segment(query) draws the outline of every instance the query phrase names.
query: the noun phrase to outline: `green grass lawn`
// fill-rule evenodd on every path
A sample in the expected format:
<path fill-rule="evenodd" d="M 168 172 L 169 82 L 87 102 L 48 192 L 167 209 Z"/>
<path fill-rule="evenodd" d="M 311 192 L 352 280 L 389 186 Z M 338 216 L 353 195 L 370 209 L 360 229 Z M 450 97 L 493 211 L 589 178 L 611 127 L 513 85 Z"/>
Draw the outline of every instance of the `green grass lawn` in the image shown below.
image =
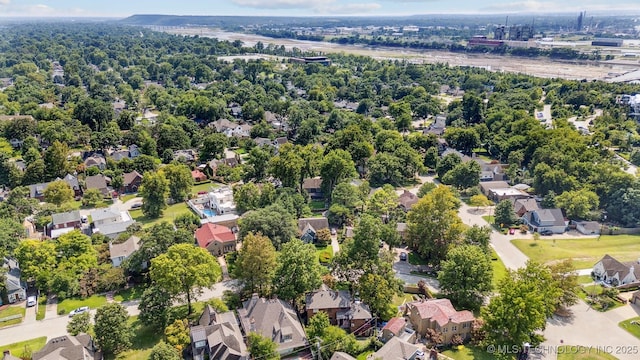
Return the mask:
<path fill-rule="evenodd" d="M 558 260 L 572 258 L 576 269 L 581 269 L 590 268 L 605 255 L 608 254 L 620 261 L 631 261 L 637 259 L 637 255 L 640 251 L 640 236 L 634 235 L 604 235 L 599 238 L 571 239 L 559 239 L 555 241 L 546 239 L 534 240 L 524 240 L 522 239 L 512 240 L 513 244 L 532 260 L 541 263 L 547 263 Z"/>
<path fill-rule="evenodd" d="M 21 323 L 25 315 L 26 310 L 23 304 L 22 306 L 10 306 L 4 310 L 0 311 L 0 318 L 3 318 L 17 315 L 21 315 L 23 317 L 15 319 L 1 322 L 0 323 L 0 328 L 9 326 Z"/>
<path fill-rule="evenodd" d="M 640 317 L 633 317 L 635 318 L 628 319 L 623 321 L 619 323 L 619 327 L 620 327 L 633 335 L 637 338 L 640 339 Z M 634 323 L 631 322 L 636 322 Z"/>
<path fill-rule="evenodd" d="M 40 337 L 24 341 L 15 343 L 7 345 L 0 346 L 0 354 L 7 350 L 9 350 L 13 356 L 20 357 L 24 354 L 26 348 L 27 353 L 32 353 L 38 351 L 43 348 L 46 343 L 47 339 L 46 337 Z"/>
<path fill-rule="evenodd" d="M 495 217 L 492 215 L 485 215 L 481 217 L 486 221 L 486 222 L 490 224 L 494 224 L 495 222 Z"/>
<path fill-rule="evenodd" d="M 330 244 L 326 246 L 316 246 L 316 253 L 320 262 L 322 263 L 326 263 L 332 259 L 333 257 L 333 248 Z M 322 261 L 323 257 L 326 261 L 324 262 Z"/>
<path fill-rule="evenodd" d="M 366 360 L 368 356 L 374 353 L 375 352 L 370 350 L 362 353 L 357 356 L 356 360 Z"/>
<path fill-rule="evenodd" d="M 400 296 L 396 295 L 394 295 L 392 305 L 396 308 L 404 304 L 405 303 L 410 302 L 414 300 L 413 295 L 413 294 L 404 293 Z"/>
<path fill-rule="evenodd" d="M 138 299 L 141 297 L 144 290 L 144 289 L 141 285 L 139 286 L 131 287 L 117 292 L 114 297 L 114 300 L 118 302 L 129 301 L 133 300 Z"/>
<path fill-rule="evenodd" d="M 324 210 L 326 207 L 325 202 L 322 200 L 312 200 L 309 204 L 310 208 L 312 211 L 317 210 Z"/>
<path fill-rule="evenodd" d="M 498 284 L 507 274 L 507 270 L 504 264 L 495 251 L 495 250 L 491 249 L 492 253 L 491 258 L 491 264 L 493 269 L 492 280 L 493 287 L 496 288 Z"/>
<path fill-rule="evenodd" d="M 131 210 L 130 213 L 133 219 L 142 224 L 143 228 L 146 228 L 165 221 L 172 223 L 177 216 L 187 213 L 191 212 L 191 209 L 187 206 L 185 202 L 181 202 L 173 205 L 169 205 L 164 211 L 163 214 L 160 218 L 154 219 L 150 219 L 143 215 L 141 209 Z"/>
<path fill-rule="evenodd" d="M 578 278 L 578 283 L 581 285 L 594 283 L 592 282 L 594 281 L 590 275 L 579 275 Z"/>
<path fill-rule="evenodd" d="M 428 263 L 426 259 L 421 258 L 418 254 L 414 252 L 410 252 L 408 255 L 408 260 L 411 265 L 427 265 Z"/>
<path fill-rule="evenodd" d="M 490 360 L 495 359 L 495 355 L 487 353 L 484 349 L 478 347 L 468 346 L 459 346 L 459 347 L 444 351 L 442 354 L 451 358 L 455 360 Z"/>
<path fill-rule="evenodd" d="M 609 354 L 604 352 L 600 352 L 595 349 L 590 351 L 586 348 L 581 346 L 580 347 L 570 346 L 564 346 L 557 349 L 558 353 L 557 356 L 557 360 L 616 360 L 617 358 Z"/>
<path fill-rule="evenodd" d="M 36 316 L 36 320 L 42 320 L 45 318 L 47 297 L 45 296 L 41 296 L 38 300 L 38 307 Z"/>
<path fill-rule="evenodd" d="M 197 195 L 199 192 L 206 191 L 208 192 L 211 188 L 212 187 L 219 187 L 219 185 L 213 182 L 205 182 L 207 183 L 203 183 L 196 185 L 193 186 L 191 192 L 193 195 Z"/>
<path fill-rule="evenodd" d="M 70 299 L 66 299 L 58 303 L 57 308 L 58 315 L 64 310 L 63 314 L 67 314 L 71 311 L 75 309 L 80 307 L 87 306 L 93 309 L 99 308 L 107 303 L 106 297 L 102 295 L 94 295 L 86 299 L 80 299 L 74 298 Z"/>
<path fill-rule="evenodd" d="M 120 196 L 120 200 L 124 203 L 134 198 L 138 197 L 138 194 L 136 193 L 132 194 L 129 194 Z"/>
<path fill-rule="evenodd" d="M 138 360 L 144 360 L 148 359 L 152 349 L 163 337 L 162 331 L 143 325 L 138 321 L 137 316 L 131 316 L 128 321 L 133 331 L 132 345 L 131 349 L 118 355 L 115 359 Z M 109 359 L 107 356 L 105 359 Z"/>

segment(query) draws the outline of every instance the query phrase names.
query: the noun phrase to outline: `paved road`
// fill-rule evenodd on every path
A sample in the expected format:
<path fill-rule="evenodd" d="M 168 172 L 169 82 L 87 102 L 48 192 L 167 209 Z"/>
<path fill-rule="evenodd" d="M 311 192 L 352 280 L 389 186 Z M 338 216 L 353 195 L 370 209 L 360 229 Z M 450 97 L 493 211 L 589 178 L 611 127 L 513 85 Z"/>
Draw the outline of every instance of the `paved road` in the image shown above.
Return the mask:
<path fill-rule="evenodd" d="M 41 321 L 24 322 L 20 324 L 0 329 L 0 346 L 44 336 L 49 338 L 60 336 L 67 334 L 66 327 L 69 320 L 68 315 L 56 315 L 50 318 L 48 311 L 47 318 Z M 225 290 L 234 290 L 236 286 L 235 280 L 231 280 L 218 283 L 209 289 L 205 289 L 201 295 L 196 297 L 196 301 L 204 301 L 213 298 L 220 298 Z M 138 305 L 138 301 L 131 301 L 121 304 L 125 306 L 130 316 L 134 316 L 139 314 Z M 95 315 L 95 309 L 90 312 Z M 174 305 L 181 305 L 177 303 Z"/>

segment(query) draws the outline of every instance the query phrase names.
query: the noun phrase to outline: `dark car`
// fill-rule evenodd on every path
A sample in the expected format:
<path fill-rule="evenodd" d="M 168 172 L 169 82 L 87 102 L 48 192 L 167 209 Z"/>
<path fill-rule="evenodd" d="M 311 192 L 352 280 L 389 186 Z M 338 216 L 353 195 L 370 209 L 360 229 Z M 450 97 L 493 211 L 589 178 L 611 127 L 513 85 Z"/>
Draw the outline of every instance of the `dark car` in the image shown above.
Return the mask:
<path fill-rule="evenodd" d="M 540 231 L 540 234 L 544 236 L 548 236 L 553 235 L 553 231 L 547 229 L 547 230 Z"/>
<path fill-rule="evenodd" d="M 407 253 L 403 252 L 401 254 L 400 252 L 399 259 L 402 261 L 406 261 L 407 259 Z"/>
<path fill-rule="evenodd" d="M 141 208 L 143 204 L 141 203 L 135 203 L 131 205 L 131 209 L 137 209 Z"/>

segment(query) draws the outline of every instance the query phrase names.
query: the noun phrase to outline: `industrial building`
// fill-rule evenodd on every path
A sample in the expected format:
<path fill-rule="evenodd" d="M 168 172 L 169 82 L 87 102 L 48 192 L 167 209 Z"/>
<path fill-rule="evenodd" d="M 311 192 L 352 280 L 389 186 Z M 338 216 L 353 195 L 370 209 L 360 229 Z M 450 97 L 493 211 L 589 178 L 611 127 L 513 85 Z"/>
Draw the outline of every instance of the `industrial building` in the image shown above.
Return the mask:
<path fill-rule="evenodd" d="M 592 41 L 591 45 L 594 46 L 616 47 L 622 47 L 623 43 L 623 39 L 614 39 L 600 38 L 602 39 L 597 39 Z"/>

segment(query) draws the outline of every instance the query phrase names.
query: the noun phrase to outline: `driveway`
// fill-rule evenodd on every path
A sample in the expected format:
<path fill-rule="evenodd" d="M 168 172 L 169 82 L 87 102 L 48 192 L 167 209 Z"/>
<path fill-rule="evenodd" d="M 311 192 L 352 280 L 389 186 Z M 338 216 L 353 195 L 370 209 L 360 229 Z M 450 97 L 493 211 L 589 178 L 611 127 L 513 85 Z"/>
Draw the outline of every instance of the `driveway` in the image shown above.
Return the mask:
<path fill-rule="evenodd" d="M 0 346 L 44 336 L 49 339 L 55 337 L 67 334 L 66 327 L 69 320 L 68 315 L 55 315 L 50 317 L 49 307 L 47 310 L 47 315 L 45 319 L 40 321 L 26 322 L 0 329 Z M 215 284 L 212 288 L 204 289 L 202 294 L 193 301 L 205 301 L 214 298 L 221 298 L 225 290 L 235 290 L 238 283 L 234 280 L 230 280 Z M 121 304 L 126 308 L 130 316 L 139 315 L 138 305 L 139 301 L 135 300 Z M 91 315 L 95 314 L 95 309 L 91 309 Z M 173 305 L 181 305 L 179 301 Z M 31 308 L 35 312 L 35 307 Z M 54 303 L 51 307 L 55 307 Z"/>
<path fill-rule="evenodd" d="M 420 267 L 415 265 L 410 264 L 408 261 L 399 261 L 399 255 L 401 252 L 410 253 L 411 251 L 406 248 L 394 248 L 395 257 L 394 262 L 392 266 L 397 278 L 405 282 L 405 284 L 416 284 L 422 280 L 426 282 L 427 286 L 431 292 L 436 293 L 440 292 L 440 288 L 438 280 L 432 277 L 421 276 L 417 275 L 411 274 L 412 271 L 419 271 Z"/>

